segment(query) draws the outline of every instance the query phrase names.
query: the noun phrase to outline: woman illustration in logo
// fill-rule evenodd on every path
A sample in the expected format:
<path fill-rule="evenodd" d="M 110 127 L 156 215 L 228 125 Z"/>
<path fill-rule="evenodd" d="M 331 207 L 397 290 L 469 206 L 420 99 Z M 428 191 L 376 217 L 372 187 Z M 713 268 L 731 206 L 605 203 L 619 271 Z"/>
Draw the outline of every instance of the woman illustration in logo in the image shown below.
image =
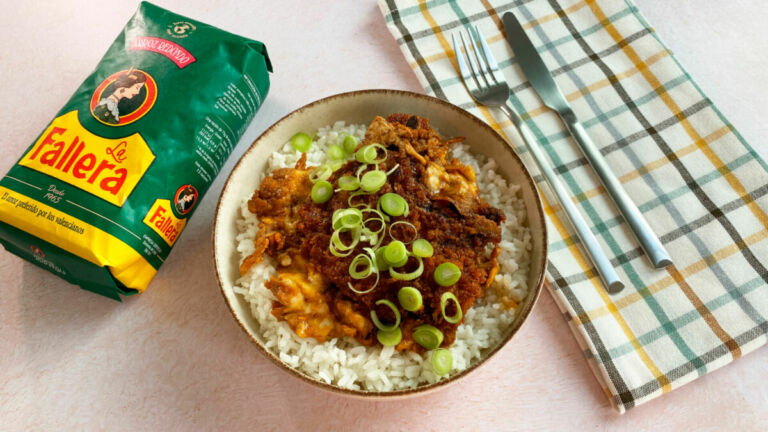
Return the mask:
<path fill-rule="evenodd" d="M 180 188 L 176 193 L 175 202 L 175 207 L 177 212 L 182 215 L 187 214 L 191 209 L 194 205 L 197 199 L 198 194 L 196 189 L 191 185 L 185 185 Z"/>
<path fill-rule="evenodd" d="M 118 124 L 120 119 L 120 112 L 117 104 L 123 99 L 131 99 L 140 93 L 147 79 L 146 75 L 131 68 L 126 73 L 119 75 L 111 85 L 112 89 L 112 93 L 108 96 L 101 99 L 93 110 L 93 115 L 102 121 L 111 124 Z"/>

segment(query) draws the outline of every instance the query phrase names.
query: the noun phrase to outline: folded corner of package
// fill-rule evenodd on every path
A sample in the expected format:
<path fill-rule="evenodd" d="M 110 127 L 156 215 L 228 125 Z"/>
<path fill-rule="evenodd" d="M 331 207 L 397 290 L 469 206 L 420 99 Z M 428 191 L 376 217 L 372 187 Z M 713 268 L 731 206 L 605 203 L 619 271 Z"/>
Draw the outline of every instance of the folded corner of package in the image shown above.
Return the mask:
<path fill-rule="evenodd" d="M 0 241 L 7 250 L 83 288 L 114 299 L 144 291 L 174 245 L 196 207 L 267 96 L 272 67 L 264 44 L 170 12 L 144 1 L 94 70 L 0 182 Z"/>

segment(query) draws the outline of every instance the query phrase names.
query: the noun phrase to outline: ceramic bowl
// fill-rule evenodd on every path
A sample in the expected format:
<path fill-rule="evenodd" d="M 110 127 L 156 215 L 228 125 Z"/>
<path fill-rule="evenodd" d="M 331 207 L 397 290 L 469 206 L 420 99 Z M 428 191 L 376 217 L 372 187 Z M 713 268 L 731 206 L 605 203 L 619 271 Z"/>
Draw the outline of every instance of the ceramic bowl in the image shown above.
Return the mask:
<path fill-rule="evenodd" d="M 528 317 L 541 291 L 545 271 L 547 246 L 546 226 L 540 199 L 531 176 L 518 157 L 501 136 L 485 123 L 461 108 L 436 98 L 410 92 L 390 90 L 365 90 L 339 94 L 313 102 L 290 113 L 266 130 L 243 155 L 229 176 L 220 196 L 215 215 L 213 233 L 213 256 L 216 275 L 221 292 L 236 322 L 264 355 L 282 369 L 312 385 L 347 395 L 380 398 L 388 398 L 422 393 L 442 388 L 464 377 L 480 366 L 511 340 Z M 528 296 L 518 307 L 515 318 L 497 346 L 489 348 L 482 357 L 465 370 L 433 384 L 422 385 L 412 389 L 381 392 L 344 389 L 313 378 L 281 361 L 278 354 L 266 348 L 258 330 L 260 325 L 251 314 L 248 302 L 232 290 L 239 275 L 239 255 L 235 248 L 236 224 L 242 199 L 251 196 L 271 154 L 285 144 L 296 131 L 311 131 L 340 120 L 357 124 L 369 124 L 376 115 L 386 116 L 396 112 L 414 114 L 429 118 L 431 124 L 444 137 L 464 136 L 473 152 L 483 154 L 496 160 L 501 174 L 508 180 L 521 186 L 521 192 L 527 211 L 527 219 L 532 237 L 532 259 L 528 284 L 530 288 Z"/>

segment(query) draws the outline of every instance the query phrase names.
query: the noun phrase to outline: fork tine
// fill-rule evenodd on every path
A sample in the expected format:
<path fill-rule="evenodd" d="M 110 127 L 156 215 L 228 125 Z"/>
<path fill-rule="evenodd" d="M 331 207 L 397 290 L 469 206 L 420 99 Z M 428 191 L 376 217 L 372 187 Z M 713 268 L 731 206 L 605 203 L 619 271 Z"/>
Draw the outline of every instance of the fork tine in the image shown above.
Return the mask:
<path fill-rule="evenodd" d="M 477 59 L 478 66 L 481 73 L 488 83 L 490 84 L 491 80 L 488 78 L 489 70 L 484 59 L 484 55 L 482 55 L 480 50 L 477 44 L 479 37 L 474 34 L 474 31 L 471 26 L 467 31 L 471 44 L 473 49 L 474 55 Z"/>
<path fill-rule="evenodd" d="M 472 76 L 458 45 L 454 34 L 451 35 L 453 47 L 459 68 L 461 76 L 465 83 L 469 80 L 471 80 Z"/>
<path fill-rule="evenodd" d="M 472 71 L 472 74 L 479 88 L 483 86 L 480 75 L 487 86 L 488 82 L 485 78 L 479 71 L 472 52 L 469 47 L 464 37 L 464 32 L 459 31 L 460 37 L 462 41 L 463 46 Z"/>
<path fill-rule="evenodd" d="M 500 71 L 498 64 L 495 59 L 488 45 L 484 36 L 476 24 L 475 30 L 482 49 L 483 56 L 485 60 L 489 67 L 491 74 L 495 82 L 500 82 L 502 78 L 497 75 Z"/>

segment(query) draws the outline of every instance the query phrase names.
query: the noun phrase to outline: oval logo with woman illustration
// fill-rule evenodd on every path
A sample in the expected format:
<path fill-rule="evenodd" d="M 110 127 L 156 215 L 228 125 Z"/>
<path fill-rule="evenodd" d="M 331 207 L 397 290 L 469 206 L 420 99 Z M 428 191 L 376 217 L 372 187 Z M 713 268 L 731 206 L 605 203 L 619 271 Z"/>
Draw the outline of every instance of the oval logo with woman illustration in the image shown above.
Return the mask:
<path fill-rule="evenodd" d="M 95 90 L 90 100 L 90 111 L 95 118 L 102 123 L 111 126 L 122 126 L 136 121 L 150 111 L 156 100 L 158 91 L 155 80 L 147 73 L 137 69 L 132 68 L 117 72 L 106 78 Z"/>
<path fill-rule="evenodd" d="M 198 198 L 198 192 L 196 188 L 190 184 L 182 186 L 176 191 L 174 198 L 174 207 L 178 214 L 182 216 L 190 212 Z"/>

